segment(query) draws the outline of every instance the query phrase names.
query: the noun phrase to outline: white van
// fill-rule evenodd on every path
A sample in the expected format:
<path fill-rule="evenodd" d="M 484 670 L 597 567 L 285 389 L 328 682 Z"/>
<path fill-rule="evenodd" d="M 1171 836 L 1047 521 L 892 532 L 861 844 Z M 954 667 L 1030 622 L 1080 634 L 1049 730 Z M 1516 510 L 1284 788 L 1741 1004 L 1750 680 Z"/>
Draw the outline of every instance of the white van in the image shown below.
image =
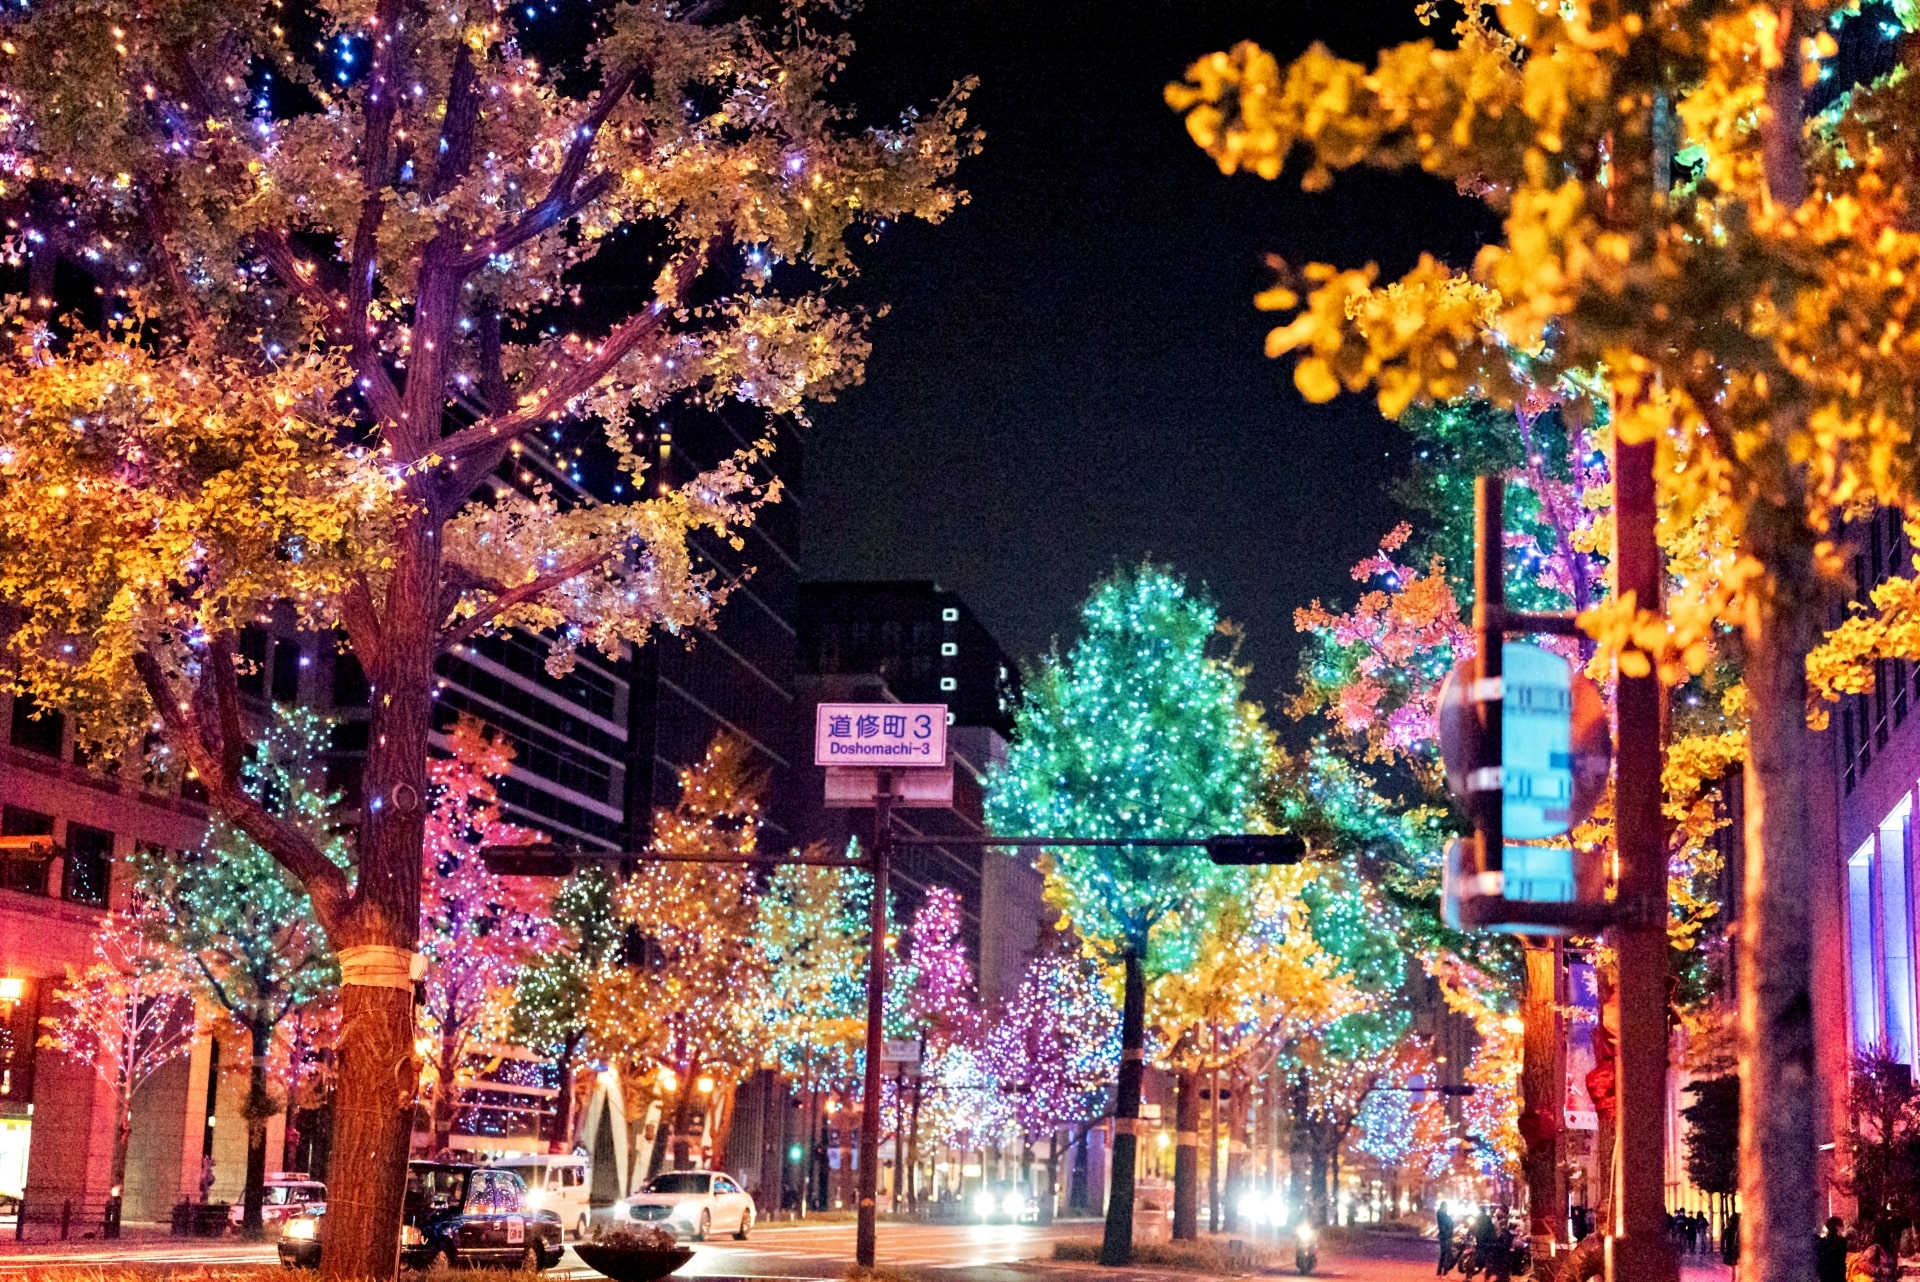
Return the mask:
<path fill-rule="evenodd" d="M 495 1168 L 513 1171 L 519 1175 L 527 1190 L 526 1205 L 533 1210 L 550 1210 L 559 1216 L 564 1231 L 582 1240 L 587 1236 L 589 1221 L 589 1192 L 591 1184 L 591 1165 L 589 1157 L 571 1154 L 508 1154 L 489 1163 Z"/>

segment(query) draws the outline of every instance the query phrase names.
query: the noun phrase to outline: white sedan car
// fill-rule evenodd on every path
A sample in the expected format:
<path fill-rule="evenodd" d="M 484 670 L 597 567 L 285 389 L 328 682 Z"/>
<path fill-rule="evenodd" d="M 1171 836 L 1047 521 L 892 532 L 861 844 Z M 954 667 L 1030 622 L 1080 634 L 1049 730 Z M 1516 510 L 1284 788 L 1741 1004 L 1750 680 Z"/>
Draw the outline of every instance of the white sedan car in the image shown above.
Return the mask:
<path fill-rule="evenodd" d="M 754 1224 L 757 1212 L 752 1197 L 731 1177 L 720 1171 L 689 1170 L 664 1172 L 654 1177 L 643 1191 L 631 1195 L 615 1206 L 615 1219 L 654 1224 L 679 1236 L 702 1242 L 715 1232 L 730 1232 L 737 1239 L 746 1239 Z"/>

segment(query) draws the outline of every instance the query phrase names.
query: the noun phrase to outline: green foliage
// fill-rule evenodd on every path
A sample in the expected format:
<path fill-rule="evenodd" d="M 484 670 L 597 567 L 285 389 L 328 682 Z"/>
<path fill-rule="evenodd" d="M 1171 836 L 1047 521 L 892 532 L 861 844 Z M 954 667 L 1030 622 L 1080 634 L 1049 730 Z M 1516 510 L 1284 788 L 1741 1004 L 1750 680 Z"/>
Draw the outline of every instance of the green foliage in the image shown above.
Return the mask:
<path fill-rule="evenodd" d="M 1213 604 L 1169 569 L 1147 564 L 1114 572 L 1096 585 L 1081 611 L 1082 634 L 1064 656 L 1055 648 L 1028 677 L 1007 762 L 988 778 L 988 821 L 997 832 L 1121 837 L 1188 837 L 1245 830 L 1259 818 L 1260 785 L 1273 745 L 1258 708 L 1244 701 L 1244 674 L 1222 650 L 1226 631 Z M 1088 942 L 1110 954 L 1138 954 L 1153 970 L 1176 970 L 1188 963 L 1205 924 L 1206 898 L 1232 881 L 1194 848 L 1105 847 L 1055 848 L 1046 853 L 1049 894 Z"/>
<path fill-rule="evenodd" d="M 767 1057 L 792 1079 L 809 1088 L 852 1081 L 859 1075 L 865 1025 L 867 964 L 872 877 L 865 870 L 789 865 L 778 867 L 761 897 L 750 945 L 768 969 L 769 988 L 756 1014 L 759 1041 Z M 823 853 L 824 847 L 815 846 L 808 853 Z"/>
<path fill-rule="evenodd" d="M 1686 1165 L 1689 1180 L 1703 1192 L 1728 1196 L 1736 1191 L 1738 1182 L 1739 1081 L 1736 1075 L 1697 1080 L 1683 1089 L 1694 1098 L 1694 1102 L 1682 1108 L 1681 1113 L 1687 1122 Z"/>
<path fill-rule="evenodd" d="M 325 996 L 338 981 L 338 968 L 304 889 L 264 848 L 217 815 L 202 846 L 175 858 L 151 848 L 141 848 L 134 859 L 137 890 L 162 910 L 156 918 L 169 943 L 190 958 L 198 986 L 243 1024 L 269 1030 L 292 1009 Z M 242 777 L 251 793 L 271 812 L 298 826 L 342 868 L 350 862 L 340 793 L 325 788 L 322 768 L 332 725 L 306 709 L 277 707 Z"/>
<path fill-rule="evenodd" d="M 559 937 L 557 946 L 539 955 L 522 970 L 515 994 L 511 1028 L 515 1038 L 548 1054 L 559 1054 L 577 1044 L 586 1031 L 594 976 L 618 963 L 625 932 L 615 913 L 615 878 L 603 867 L 582 868 L 561 885 L 554 898 L 550 917 Z"/>

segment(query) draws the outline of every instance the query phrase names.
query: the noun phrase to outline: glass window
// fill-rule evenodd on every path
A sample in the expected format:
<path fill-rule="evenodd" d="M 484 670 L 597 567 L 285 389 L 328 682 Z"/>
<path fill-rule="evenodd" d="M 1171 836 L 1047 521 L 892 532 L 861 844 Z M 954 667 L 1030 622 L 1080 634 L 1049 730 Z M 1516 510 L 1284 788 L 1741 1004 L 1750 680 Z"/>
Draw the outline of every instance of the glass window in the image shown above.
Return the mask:
<path fill-rule="evenodd" d="M 111 832 L 69 822 L 62 894 L 67 900 L 96 907 L 107 907 L 115 835 Z"/>
<path fill-rule="evenodd" d="M 662 1194 L 706 1194 L 709 1190 L 709 1175 L 685 1172 L 673 1172 L 660 1174 L 648 1183 L 647 1192 Z"/>
<path fill-rule="evenodd" d="M 59 712 L 46 710 L 29 695 L 15 695 L 13 704 L 11 730 L 11 743 L 18 747 L 56 758 L 61 755 L 64 732 L 64 718 Z"/>
<path fill-rule="evenodd" d="M 1880 1044 L 1880 1007 L 1875 966 L 1874 919 L 1872 893 L 1873 842 L 1869 840 L 1850 858 L 1848 866 L 1848 914 L 1850 982 L 1855 1048 L 1859 1050 Z"/>
<path fill-rule="evenodd" d="M 49 893 L 51 856 L 8 851 L 0 853 L 0 888 L 45 896 Z M 0 836 L 52 836 L 54 817 L 8 804 L 0 813 Z"/>
<path fill-rule="evenodd" d="M 1887 1052 L 1902 1063 L 1914 1063 L 1914 977 L 1912 953 L 1908 858 L 1911 802 L 1909 798 L 1882 824 L 1878 834 L 1881 920 L 1881 970 L 1884 999 L 1884 1042 Z"/>
<path fill-rule="evenodd" d="M 497 1214 L 520 1214 L 523 1208 L 524 1186 L 519 1176 L 513 1172 L 502 1171 L 493 1173 L 494 1189 L 493 1205 Z"/>

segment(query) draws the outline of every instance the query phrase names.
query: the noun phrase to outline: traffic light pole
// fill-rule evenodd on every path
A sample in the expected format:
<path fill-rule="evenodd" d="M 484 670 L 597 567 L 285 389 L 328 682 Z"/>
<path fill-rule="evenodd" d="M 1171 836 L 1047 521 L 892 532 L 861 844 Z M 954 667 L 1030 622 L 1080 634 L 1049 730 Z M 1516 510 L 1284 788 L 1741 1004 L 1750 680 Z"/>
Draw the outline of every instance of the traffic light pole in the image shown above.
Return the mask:
<path fill-rule="evenodd" d="M 881 1121 L 882 1070 L 881 1061 L 886 974 L 887 899 L 891 844 L 892 774 L 884 770 L 878 772 L 874 847 L 871 859 L 873 885 L 870 913 L 870 950 L 864 1076 L 859 1155 L 856 1266 L 872 1270 L 877 1258 L 877 1202 Z"/>

